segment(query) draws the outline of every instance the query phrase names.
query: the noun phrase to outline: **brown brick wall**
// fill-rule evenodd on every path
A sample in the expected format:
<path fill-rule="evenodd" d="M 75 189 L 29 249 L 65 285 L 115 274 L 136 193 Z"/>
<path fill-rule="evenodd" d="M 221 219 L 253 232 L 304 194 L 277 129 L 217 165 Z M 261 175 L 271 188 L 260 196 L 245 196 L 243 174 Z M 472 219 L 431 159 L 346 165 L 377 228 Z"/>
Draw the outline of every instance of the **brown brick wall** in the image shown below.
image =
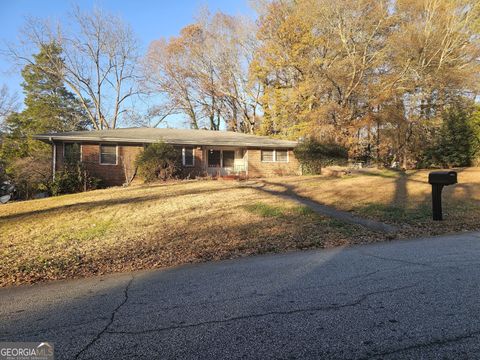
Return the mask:
<path fill-rule="evenodd" d="M 126 183 L 126 171 L 129 177 L 133 172 L 135 168 L 134 162 L 137 156 L 143 149 L 143 144 L 118 144 L 118 154 L 117 165 L 104 165 L 99 163 L 99 152 L 100 148 L 98 143 L 84 143 L 81 145 L 82 161 L 90 175 L 102 179 L 105 185 L 110 186 L 117 186 Z M 292 175 L 300 173 L 299 163 L 295 157 L 292 150 L 289 150 L 289 160 L 287 163 L 275 162 L 261 162 L 261 149 L 247 149 L 248 167 L 248 177 L 267 177 L 283 175 Z M 182 177 L 193 177 L 205 175 L 205 163 L 204 165 L 205 150 L 201 146 L 195 146 L 195 165 L 192 167 L 182 167 Z M 63 167 L 63 143 L 56 143 L 56 171 L 60 171 Z M 181 151 L 182 147 L 176 147 Z"/>
<path fill-rule="evenodd" d="M 299 163 L 294 154 L 292 150 L 288 150 L 288 162 L 261 162 L 261 149 L 248 149 L 248 177 L 267 177 L 289 175 L 300 175 L 300 168 Z"/>
<path fill-rule="evenodd" d="M 118 145 L 117 165 L 112 165 L 100 164 L 99 158 L 100 144 L 83 144 L 82 146 L 82 161 L 91 176 L 102 179 L 105 184 L 109 186 L 121 185 L 126 182 L 126 176 L 131 176 L 134 170 L 136 156 L 143 150 L 143 145 Z"/>
<path fill-rule="evenodd" d="M 81 146 L 81 160 L 90 175 L 91 176 L 102 179 L 105 185 L 110 186 L 116 186 L 124 184 L 126 181 L 126 175 L 130 177 L 133 173 L 135 169 L 135 160 L 137 156 L 143 149 L 143 145 L 139 144 L 134 145 L 118 144 L 118 148 L 117 165 L 112 165 L 100 164 L 100 153 L 99 155 L 100 147 L 99 143 L 83 143 Z M 63 143 L 56 143 L 56 171 L 60 171 L 63 167 Z"/>
<path fill-rule="evenodd" d="M 125 171 L 130 176 L 135 169 L 135 160 L 138 155 L 143 149 L 143 144 L 118 144 L 118 154 L 117 165 L 110 165 L 100 164 L 99 157 L 100 145 L 97 143 L 81 143 L 82 162 L 91 176 L 102 179 L 105 185 L 110 186 L 122 185 L 126 182 Z M 194 153 L 195 159 L 193 167 L 182 167 L 182 176 L 191 178 L 204 175 L 205 170 L 203 162 L 204 152 L 201 146 L 196 146 Z M 60 142 L 55 144 L 56 148 L 56 171 L 60 171 L 63 167 L 63 143 Z M 181 152 L 183 147 L 176 147 Z"/>

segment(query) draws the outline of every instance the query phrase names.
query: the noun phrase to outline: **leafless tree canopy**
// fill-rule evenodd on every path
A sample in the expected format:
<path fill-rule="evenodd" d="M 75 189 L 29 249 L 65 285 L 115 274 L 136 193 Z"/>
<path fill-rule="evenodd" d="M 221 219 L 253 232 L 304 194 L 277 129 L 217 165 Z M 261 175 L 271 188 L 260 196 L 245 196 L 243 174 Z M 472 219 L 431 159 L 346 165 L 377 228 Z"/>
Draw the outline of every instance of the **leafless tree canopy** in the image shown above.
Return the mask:
<path fill-rule="evenodd" d="M 15 111 L 18 107 L 18 99 L 16 94 L 11 94 L 8 89 L 7 85 L 3 85 L 0 89 L 0 130 L 2 129 L 3 119 L 11 113 Z"/>
<path fill-rule="evenodd" d="M 163 115 L 171 111 L 176 111 L 187 115 L 192 128 L 206 127 L 217 131 L 223 120 L 230 130 L 238 131 L 253 132 L 259 111 L 260 88 L 258 83 L 250 81 L 249 69 L 257 43 L 255 37 L 256 26 L 246 19 L 229 16 L 222 13 L 210 14 L 204 11 L 196 23 L 184 27 L 179 36 L 168 40 L 160 39 L 152 43 L 144 61 L 145 85 L 149 90 L 163 95 L 169 104 L 163 106 Z"/>
<path fill-rule="evenodd" d="M 64 28 L 59 25 L 54 25 L 44 20 L 29 18 L 23 30 L 23 45 L 33 45 L 38 49 L 43 43 L 54 42 L 61 46 L 63 50 L 63 63 L 52 63 L 45 67 L 45 71 L 62 75 L 69 88 L 77 95 L 86 111 L 91 122 L 92 128 L 101 129 L 115 128 L 128 108 L 128 102 L 134 95 L 138 94 L 138 79 L 136 66 L 139 58 L 138 40 L 134 36 L 132 29 L 117 16 L 106 13 L 99 9 L 95 9 L 91 12 L 82 12 L 79 8 L 75 8 L 70 16 L 73 23 Z M 31 61 L 30 54 L 25 52 L 32 47 L 20 47 L 16 45 L 10 47 L 9 52 L 20 65 Z"/>

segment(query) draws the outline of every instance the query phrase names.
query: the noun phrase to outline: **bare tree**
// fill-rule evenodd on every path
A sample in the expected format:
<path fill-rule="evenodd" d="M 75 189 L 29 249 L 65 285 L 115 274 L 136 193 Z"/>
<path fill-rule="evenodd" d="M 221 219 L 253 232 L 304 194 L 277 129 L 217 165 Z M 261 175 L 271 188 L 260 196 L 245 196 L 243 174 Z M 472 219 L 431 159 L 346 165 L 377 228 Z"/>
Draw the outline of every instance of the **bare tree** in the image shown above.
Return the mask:
<path fill-rule="evenodd" d="M 0 89 L 0 131 L 3 124 L 4 119 L 11 113 L 15 111 L 18 107 L 18 98 L 16 94 L 11 94 L 8 89 L 7 85 L 3 85 Z"/>
<path fill-rule="evenodd" d="M 139 111 L 138 109 L 133 108 L 128 110 L 125 114 L 126 119 L 129 124 L 140 127 L 149 127 L 154 128 L 158 127 L 161 123 L 166 123 L 168 116 L 179 113 L 176 107 L 167 102 L 158 105 L 148 106 L 147 102 L 142 105 L 147 106 L 146 110 Z"/>
<path fill-rule="evenodd" d="M 136 162 L 136 158 L 137 154 L 128 153 L 124 154 L 120 157 L 120 162 L 122 165 L 125 181 L 124 185 L 127 186 L 131 185 L 136 175 L 138 170 L 138 166 Z"/>
<path fill-rule="evenodd" d="M 252 133 L 256 127 L 256 122 L 260 108 L 261 84 L 248 76 L 258 44 L 256 36 L 257 26 L 253 22 L 246 18 L 230 16 L 222 13 L 216 13 L 211 17 L 207 11 L 199 20 L 207 34 L 206 55 L 213 66 L 214 82 L 215 89 L 221 99 L 220 112 L 223 118 L 227 123 L 227 127 L 231 130 Z"/>
<path fill-rule="evenodd" d="M 43 44 L 54 42 L 62 47 L 64 58 L 62 63 L 52 62 L 44 67 L 44 71 L 62 75 L 66 84 L 79 98 L 87 114 L 93 128 L 98 129 L 116 128 L 122 116 L 127 110 L 127 101 L 138 93 L 138 76 L 136 67 L 139 56 L 138 41 L 135 37 L 131 28 L 118 17 L 107 13 L 97 8 L 90 12 L 82 12 L 79 8 L 75 8 L 71 16 L 73 23 L 69 25 L 68 31 L 63 31 L 60 25 L 55 26 L 42 19 L 28 19 L 23 31 L 23 44 L 32 45 L 38 48 Z M 17 45 L 11 45 L 8 52 L 21 64 L 31 62 L 30 56 L 21 51 Z"/>
<path fill-rule="evenodd" d="M 230 130 L 253 132 L 259 108 L 260 89 L 259 84 L 249 78 L 249 69 L 257 42 L 255 37 L 256 27 L 252 22 L 220 13 L 212 15 L 204 11 L 195 23 L 184 27 L 179 36 L 168 40 L 160 39 L 151 44 L 145 60 L 146 84 L 150 91 L 162 94 L 167 101 L 162 105 L 162 109 L 173 109 L 186 115 L 189 119 L 192 128 L 207 127 L 213 130 L 218 130 L 224 121 Z"/>
<path fill-rule="evenodd" d="M 186 37 L 186 30 L 184 29 L 180 38 L 173 38 L 169 41 L 162 39 L 152 42 L 149 47 L 144 63 L 145 82 L 144 83 L 145 88 L 151 93 L 161 94 L 166 100 L 162 106 L 174 109 L 184 114 L 188 117 L 190 123 L 190 127 L 197 129 L 200 127 L 198 94 L 193 75 L 189 52 L 187 51 L 186 42 L 182 37 Z"/>

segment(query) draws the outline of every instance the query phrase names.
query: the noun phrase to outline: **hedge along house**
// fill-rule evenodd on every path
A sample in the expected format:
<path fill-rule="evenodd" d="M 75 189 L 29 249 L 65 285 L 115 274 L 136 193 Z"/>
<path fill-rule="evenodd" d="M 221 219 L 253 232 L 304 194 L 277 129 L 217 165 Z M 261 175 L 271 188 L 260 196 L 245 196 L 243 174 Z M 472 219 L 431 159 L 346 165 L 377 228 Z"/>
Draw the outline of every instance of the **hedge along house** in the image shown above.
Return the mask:
<path fill-rule="evenodd" d="M 248 177 L 263 177 L 300 174 L 300 167 L 293 152 L 297 142 L 233 132 L 201 130 L 145 128 L 126 128 L 109 130 L 67 132 L 35 135 L 35 139 L 52 144 L 52 164 L 53 172 L 61 171 L 67 158 L 81 161 L 90 175 L 102 179 L 107 186 L 123 185 L 135 172 L 135 161 L 139 153 L 149 144 L 161 141 L 170 144 L 182 152 L 182 173 L 183 177 L 242 175 Z"/>

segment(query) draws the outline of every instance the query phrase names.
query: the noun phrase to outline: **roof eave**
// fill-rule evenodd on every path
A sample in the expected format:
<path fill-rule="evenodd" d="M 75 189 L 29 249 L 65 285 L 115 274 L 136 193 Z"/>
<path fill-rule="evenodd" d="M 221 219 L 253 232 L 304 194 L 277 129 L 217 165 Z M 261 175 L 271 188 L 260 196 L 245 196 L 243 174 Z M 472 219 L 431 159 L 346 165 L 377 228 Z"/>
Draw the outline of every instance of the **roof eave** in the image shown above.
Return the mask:
<path fill-rule="evenodd" d="M 209 141 L 201 140 L 181 140 L 155 139 L 122 138 L 100 137 L 65 136 L 45 135 L 36 135 L 32 137 L 37 140 L 51 143 L 53 141 L 72 141 L 95 142 L 134 143 L 154 143 L 161 140 L 172 145 L 189 145 L 212 146 L 231 146 L 251 148 L 293 148 L 297 146 L 298 142 L 278 143 L 272 143 L 260 144 L 248 142 Z"/>

